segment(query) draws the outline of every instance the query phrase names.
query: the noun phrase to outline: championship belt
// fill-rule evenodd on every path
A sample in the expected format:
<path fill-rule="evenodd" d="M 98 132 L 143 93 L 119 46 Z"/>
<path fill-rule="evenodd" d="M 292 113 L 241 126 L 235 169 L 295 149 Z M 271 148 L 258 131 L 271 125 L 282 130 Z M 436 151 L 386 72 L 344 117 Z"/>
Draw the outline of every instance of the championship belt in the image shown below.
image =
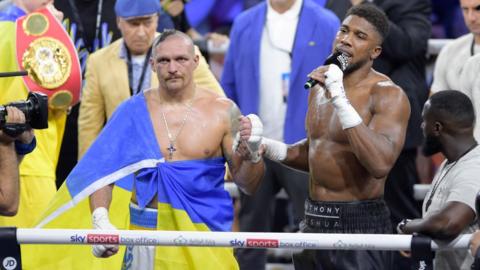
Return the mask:
<path fill-rule="evenodd" d="M 26 15 L 20 18 L 16 21 L 16 54 L 18 66 L 28 72 L 28 76 L 24 76 L 23 79 L 30 92 L 40 92 L 48 96 L 49 103 L 49 107 L 53 109 L 65 109 L 79 102 L 81 87 L 81 70 L 78 57 L 77 52 L 68 34 L 58 20 L 45 8 Z"/>

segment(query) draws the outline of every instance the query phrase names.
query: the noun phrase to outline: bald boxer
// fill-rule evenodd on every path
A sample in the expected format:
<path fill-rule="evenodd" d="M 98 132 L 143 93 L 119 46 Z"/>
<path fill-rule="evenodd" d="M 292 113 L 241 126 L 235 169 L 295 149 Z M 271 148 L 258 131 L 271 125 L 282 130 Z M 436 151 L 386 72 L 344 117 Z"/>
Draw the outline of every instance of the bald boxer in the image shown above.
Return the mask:
<path fill-rule="evenodd" d="M 305 217 L 302 223 L 302 232 L 329 233 L 391 233 L 390 213 L 383 199 L 385 180 L 389 171 L 397 159 L 404 143 L 407 124 L 410 113 L 410 105 L 404 92 L 386 76 L 372 69 L 373 60 L 379 56 L 382 50 L 381 44 L 388 32 L 388 22 L 384 13 L 371 4 L 361 4 L 350 9 L 337 34 L 334 44 L 334 52 L 341 52 L 347 57 L 349 64 L 343 73 L 337 65 L 320 66 L 311 72 L 309 77 L 318 81 L 320 85 L 311 90 L 309 98 L 309 107 L 306 119 L 307 138 L 292 145 L 264 138 L 265 157 L 310 173 L 309 196 L 305 203 Z M 295 269 L 390 269 L 391 253 L 387 251 L 353 250 L 306 250 L 294 257 Z"/>

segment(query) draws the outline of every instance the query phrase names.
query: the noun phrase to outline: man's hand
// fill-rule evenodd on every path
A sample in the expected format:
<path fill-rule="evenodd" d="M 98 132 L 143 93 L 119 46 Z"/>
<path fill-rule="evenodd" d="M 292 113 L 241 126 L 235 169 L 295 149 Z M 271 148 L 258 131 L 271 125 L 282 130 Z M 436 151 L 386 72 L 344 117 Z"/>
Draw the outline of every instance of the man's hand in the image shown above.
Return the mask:
<path fill-rule="evenodd" d="M 473 233 L 470 239 L 469 248 L 470 253 L 475 257 L 479 246 L 480 246 L 480 230 L 478 230 L 474 233 Z"/>
<path fill-rule="evenodd" d="M 263 125 L 258 117 L 258 116 L 251 114 L 247 116 L 241 116 L 239 120 L 239 129 L 234 140 L 233 147 L 233 151 L 236 152 L 247 159 L 249 159 L 254 163 L 260 162 L 263 151 L 261 147 L 263 131 Z"/>
<path fill-rule="evenodd" d="M 108 210 L 103 207 L 98 207 L 93 211 L 92 216 L 92 221 L 94 229 L 103 230 L 118 230 L 114 225 L 110 223 L 108 215 Z M 106 258 L 112 256 L 118 252 L 118 245 L 92 245 L 92 251 L 95 257 L 99 257 Z"/>
<path fill-rule="evenodd" d="M 338 66 L 331 64 L 330 65 L 317 68 L 308 75 L 309 77 L 318 81 L 320 85 L 324 85 L 326 89 L 325 93 L 325 97 L 330 100 L 330 101 L 335 108 L 340 122 L 344 130 L 350 128 L 354 127 L 362 123 L 362 119 L 350 103 L 346 95 L 343 84 L 343 73 Z"/>
<path fill-rule="evenodd" d="M 32 129 L 28 129 L 23 132 L 19 135 L 15 137 L 10 136 L 1 130 L 0 131 L 0 142 L 7 143 L 11 143 L 17 140 L 24 144 L 30 144 L 34 138 L 34 134 Z M 6 121 L 7 124 L 25 124 L 26 121 L 24 113 L 19 109 L 13 106 L 7 106 L 6 108 L 7 112 Z"/>
<path fill-rule="evenodd" d="M 325 83 L 326 89 L 328 92 L 332 100 L 336 98 L 337 97 L 341 97 L 341 96 L 345 97 L 345 93 L 343 85 L 343 73 L 337 65 L 331 64 L 328 66 L 328 70 L 325 73 Z"/>

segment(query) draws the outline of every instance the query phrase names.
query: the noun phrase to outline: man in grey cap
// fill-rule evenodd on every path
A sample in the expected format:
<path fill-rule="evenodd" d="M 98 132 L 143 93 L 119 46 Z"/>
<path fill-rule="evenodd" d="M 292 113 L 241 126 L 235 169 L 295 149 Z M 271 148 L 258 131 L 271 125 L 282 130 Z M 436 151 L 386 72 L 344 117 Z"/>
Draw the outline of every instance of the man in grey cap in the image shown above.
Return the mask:
<path fill-rule="evenodd" d="M 79 148 L 78 154 L 80 159 L 98 135 L 119 104 L 131 96 L 150 88 L 158 87 L 158 79 L 152 75 L 152 71 L 149 67 L 150 49 L 155 39 L 159 12 L 161 8 L 159 0 L 118 0 L 115 5 L 115 10 L 117 17 L 117 24 L 123 37 L 110 45 L 90 55 L 87 64 L 85 79 L 85 86 L 83 90 L 78 122 L 78 140 Z M 199 65 L 194 74 L 194 81 L 199 87 L 212 90 L 223 95 L 223 90 L 211 72 L 205 60 L 196 47 L 196 53 L 200 58 Z"/>

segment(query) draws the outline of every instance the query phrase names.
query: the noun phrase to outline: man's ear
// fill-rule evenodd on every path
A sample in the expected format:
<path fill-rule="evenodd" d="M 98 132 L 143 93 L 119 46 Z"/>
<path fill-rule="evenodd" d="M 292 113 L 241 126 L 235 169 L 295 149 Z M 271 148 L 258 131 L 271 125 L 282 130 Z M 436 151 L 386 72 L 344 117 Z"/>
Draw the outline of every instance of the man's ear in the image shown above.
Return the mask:
<path fill-rule="evenodd" d="M 153 57 L 152 55 L 149 59 L 150 66 L 153 72 L 156 73 L 155 64 L 155 62 Z"/>
<path fill-rule="evenodd" d="M 442 123 L 437 121 L 437 122 L 434 123 L 434 131 L 437 136 L 443 129 L 443 125 Z"/>
<path fill-rule="evenodd" d="M 371 60 L 376 60 L 374 59 L 378 58 L 382 51 L 382 47 L 380 46 L 375 46 L 377 47 L 373 48 L 371 55 Z"/>
<path fill-rule="evenodd" d="M 197 68 L 199 64 L 200 58 L 201 57 L 197 54 L 195 54 L 194 59 L 193 59 L 195 64 L 195 68 Z"/>

